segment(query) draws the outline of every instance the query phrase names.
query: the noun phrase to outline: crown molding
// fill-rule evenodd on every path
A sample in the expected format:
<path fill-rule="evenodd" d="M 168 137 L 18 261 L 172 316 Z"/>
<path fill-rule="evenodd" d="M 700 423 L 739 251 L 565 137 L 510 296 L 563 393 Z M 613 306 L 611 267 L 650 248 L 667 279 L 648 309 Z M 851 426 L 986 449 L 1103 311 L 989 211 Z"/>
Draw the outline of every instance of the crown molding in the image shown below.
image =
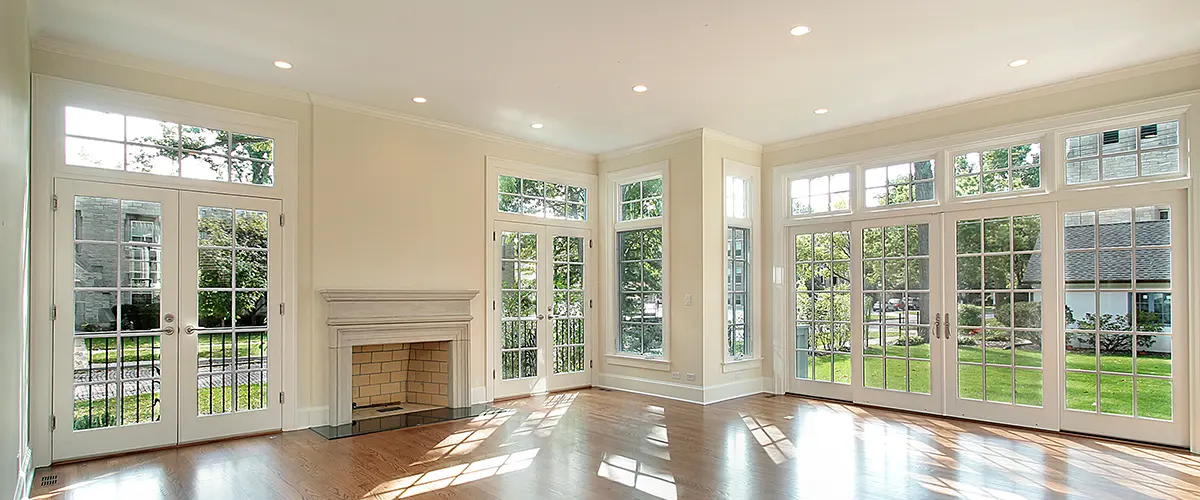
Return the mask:
<path fill-rule="evenodd" d="M 1138 77 L 1192 66 L 1200 65 L 1200 53 L 1196 53 L 1141 65 L 1049 84 L 1019 91 L 938 108 L 893 118 L 881 120 L 831 131 L 770 144 L 764 145 L 761 152 L 770 153 L 877 131 L 999 106 L 1021 101 Z"/>
<path fill-rule="evenodd" d="M 32 49 L 149 72 L 301 103 L 311 106 L 319 105 L 436 130 L 449 132 L 498 143 L 533 149 L 571 158 L 596 161 L 595 154 L 553 146 L 542 143 L 475 129 L 439 120 L 411 115 L 375 106 L 351 102 L 276 86 L 259 84 L 240 78 L 203 70 L 192 69 L 176 64 L 153 60 L 115 51 L 93 47 L 47 37 L 37 37 L 32 44 Z"/>
<path fill-rule="evenodd" d="M 705 130 L 701 128 L 660 139 L 608 152 L 602 153 L 597 156 L 598 161 L 603 162 L 658 148 L 678 143 L 697 138 L 703 137 Z"/>
<path fill-rule="evenodd" d="M 702 136 L 706 139 L 710 139 L 720 142 L 742 149 L 755 152 L 761 154 L 763 150 L 763 145 L 718 131 L 705 128 L 702 131 Z"/>
<path fill-rule="evenodd" d="M 313 106 L 321 106 L 426 128 L 454 133 L 478 139 L 504 144 L 538 150 L 566 157 L 596 161 L 597 155 L 590 153 L 558 147 L 542 143 L 474 129 L 444 121 L 402 113 L 383 108 L 338 99 L 314 94 L 310 94 Z"/>

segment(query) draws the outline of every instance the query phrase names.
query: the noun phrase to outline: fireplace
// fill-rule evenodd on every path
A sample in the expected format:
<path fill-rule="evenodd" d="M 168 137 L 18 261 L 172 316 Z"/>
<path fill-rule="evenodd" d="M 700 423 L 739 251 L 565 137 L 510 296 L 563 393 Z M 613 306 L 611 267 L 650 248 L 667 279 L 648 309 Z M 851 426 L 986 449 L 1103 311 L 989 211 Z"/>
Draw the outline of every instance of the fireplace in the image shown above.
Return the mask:
<path fill-rule="evenodd" d="M 380 416 L 417 409 L 470 407 L 470 342 L 471 302 L 478 291 L 362 290 L 322 290 L 321 294 L 327 305 L 329 377 L 329 426 L 340 426 L 358 422 L 381 409 Z"/>

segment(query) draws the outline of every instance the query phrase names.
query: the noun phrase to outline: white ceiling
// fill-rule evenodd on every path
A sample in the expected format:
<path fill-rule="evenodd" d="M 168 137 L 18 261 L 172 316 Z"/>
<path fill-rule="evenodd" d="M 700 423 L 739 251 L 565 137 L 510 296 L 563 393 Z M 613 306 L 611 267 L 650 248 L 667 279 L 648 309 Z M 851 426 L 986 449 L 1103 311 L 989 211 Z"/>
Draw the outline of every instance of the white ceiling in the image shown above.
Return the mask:
<path fill-rule="evenodd" d="M 1200 51 L 1200 0 L 1053 0 L 503 0 L 212 0 L 186 2 L 153 0 L 40 0 L 33 2 L 33 34 L 112 50 L 592 153 L 604 152 L 703 127 L 766 144 Z M 802 23 L 814 29 L 808 36 L 792 37 L 787 30 Z M 272 67 L 273 60 L 286 59 L 296 66 L 288 72 Z M 1009 60 L 1032 59 L 1028 66 L 1013 69 Z M 644 95 L 629 90 L 639 82 L 651 87 Z M 417 94 L 430 100 L 422 106 L 410 101 Z M 812 110 L 824 107 L 832 112 L 818 117 Z"/>

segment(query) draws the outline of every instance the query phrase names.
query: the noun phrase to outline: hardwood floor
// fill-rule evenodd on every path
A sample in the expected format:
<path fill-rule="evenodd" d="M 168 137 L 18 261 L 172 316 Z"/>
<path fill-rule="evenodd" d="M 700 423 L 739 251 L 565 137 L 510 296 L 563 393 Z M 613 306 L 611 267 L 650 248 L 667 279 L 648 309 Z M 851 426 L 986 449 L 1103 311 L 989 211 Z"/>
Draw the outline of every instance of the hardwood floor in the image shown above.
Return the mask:
<path fill-rule="evenodd" d="M 1200 457 L 1179 451 L 895 412 L 792 397 L 752 396 L 705 407 L 646 396 L 593 389 L 499 403 L 510 411 L 497 416 L 330 441 L 306 430 L 58 466 L 37 472 L 33 499 L 289 499 L 500 498 L 526 500 L 549 498 L 591 499 L 634 498 L 869 498 L 1200 498 Z M 40 487 L 37 482 L 46 472 L 60 474 L 56 485 Z"/>

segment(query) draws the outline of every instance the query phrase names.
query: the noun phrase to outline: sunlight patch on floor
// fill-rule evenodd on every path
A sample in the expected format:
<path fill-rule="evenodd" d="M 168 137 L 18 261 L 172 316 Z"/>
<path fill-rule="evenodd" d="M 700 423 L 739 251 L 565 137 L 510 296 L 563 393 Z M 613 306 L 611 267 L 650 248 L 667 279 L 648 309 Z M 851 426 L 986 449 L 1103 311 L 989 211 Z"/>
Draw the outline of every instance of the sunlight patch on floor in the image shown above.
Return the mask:
<path fill-rule="evenodd" d="M 750 415 L 741 414 L 743 421 L 757 442 L 776 465 L 782 464 L 795 456 L 795 447 L 791 440 L 775 425 Z"/>
<path fill-rule="evenodd" d="M 448 436 L 431 449 L 421 459 L 409 465 L 418 465 L 433 462 L 448 457 L 468 454 L 473 451 L 489 437 L 516 412 L 509 410 L 501 412 L 481 415 L 476 417 L 466 424 L 465 428 Z"/>
<path fill-rule="evenodd" d="M 511 435 L 509 439 L 503 446 L 512 445 L 517 438 L 526 436 L 543 437 L 549 437 L 554 429 L 565 415 L 577 397 L 577 393 L 562 393 L 549 396 L 539 409 L 532 412 L 526 419 Z"/>
<path fill-rule="evenodd" d="M 605 453 L 597 473 L 598 476 L 635 489 L 663 500 L 675 500 L 677 496 L 677 490 L 673 475 L 663 469 L 658 468 L 621 455 Z"/>
<path fill-rule="evenodd" d="M 406 498 L 478 480 L 522 470 L 528 468 L 540 450 L 535 448 L 529 450 L 521 451 L 480 460 L 466 464 L 455 465 L 385 482 L 368 492 L 363 498 L 374 497 L 385 500 Z"/>

